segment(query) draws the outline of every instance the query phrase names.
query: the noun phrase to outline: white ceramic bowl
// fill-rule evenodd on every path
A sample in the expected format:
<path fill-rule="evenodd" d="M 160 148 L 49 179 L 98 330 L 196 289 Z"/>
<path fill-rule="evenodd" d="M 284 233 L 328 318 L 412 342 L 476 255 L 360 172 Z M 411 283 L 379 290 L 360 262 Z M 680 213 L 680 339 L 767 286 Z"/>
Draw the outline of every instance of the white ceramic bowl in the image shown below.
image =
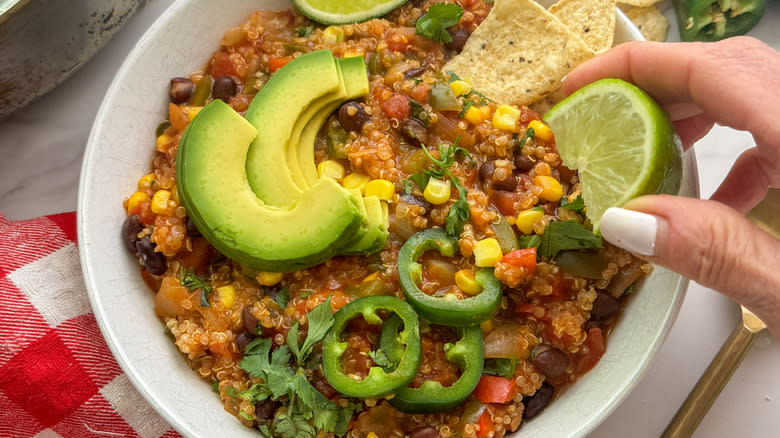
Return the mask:
<path fill-rule="evenodd" d="M 134 190 L 137 180 L 149 167 L 155 129 L 166 113 L 168 83 L 171 77 L 185 75 L 199 68 L 206 62 L 227 29 L 241 23 L 256 9 L 283 9 L 289 4 L 282 0 L 233 0 L 227 3 L 210 0 L 178 1 L 150 28 L 127 58 L 107 92 L 92 129 L 84 160 L 79 190 L 78 231 L 84 278 L 95 315 L 109 346 L 126 374 L 143 396 L 174 428 L 187 437 L 259 437 L 259 432 L 245 427 L 225 411 L 210 385 L 189 368 L 153 312 L 152 294 L 141 280 L 136 262 L 123 245 L 120 230 L 125 217 L 121 201 Z M 583 437 L 605 419 L 634 387 L 644 373 L 672 325 L 682 301 L 688 281 L 659 267 L 631 300 L 610 339 L 608 349 L 598 365 L 557 399 L 542 415 L 524 424 L 516 435 L 524 437 Z M 698 196 L 696 161 L 690 151 L 685 158 L 683 194 Z M 616 42 L 640 39 L 640 34 L 618 10 Z"/>

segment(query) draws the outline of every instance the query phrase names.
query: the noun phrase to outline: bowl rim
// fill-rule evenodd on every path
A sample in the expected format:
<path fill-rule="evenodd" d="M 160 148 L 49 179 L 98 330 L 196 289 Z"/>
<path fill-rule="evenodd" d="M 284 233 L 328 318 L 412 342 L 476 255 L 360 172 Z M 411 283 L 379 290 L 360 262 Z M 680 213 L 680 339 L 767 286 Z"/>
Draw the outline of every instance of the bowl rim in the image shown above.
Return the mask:
<path fill-rule="evenodd" d="M 118 70 L 107 91 L 100 106 L 90 133 L 82 165 L 79 183 L 77 226 L 82 272 L 90 303 L 98 325 L 112 354 L 131 383 L 158 414 L 183 436 L 196 438 L 203 432 L 163 402 L 152 383 L 144 380 L 136 365 L 137 359 L 131 356 L 124 345 L 112 321 L 108 320 L 107 309 L 109 304 L 104 301 L 98 291 L 107 285 L 99 284 L 95 275 L 98 268 L 92 264 L 99 259 L 90 227 L 98 218 L 93 218 L 88 214 L 94 168 L 93 164 L 99 157 L 98 145 L 104 135 L 101 123 L 111 114 L 114 102 L 118 97 L 118 92 L 134 64 L 145 55 L 145 50 L 181 11 L 189 7 L 191 2 L 175 0 L 154 22 L 144 33 Z M 585 436 L 602 423 L 633 390 L 646 373 L 672 327 L 680 310 L 689 281 L 685 277 L 678 276 L 672 299 L 663 318 L 664 323 L 649 343 L 650 347 L 639 356 L 641 365 L 635 368 L 628 384 L 623 385 L 609 400 L 593 411 L 591 416 L 577 428 L 567 432 L 572 436 Z M 694 152 L 691 148 L 684 156 L 687 168 L 692 171 L 692 196 L 699 196 L 699 183 Z M 623 31 L 632 39 L 642 40 L 641 33 L 627 18 L 620 9 L 616 9 L 618 21 L 622 20 Z M 529 421 L 516 433 L 523 434 L 535 422 Z M 253 430 L 253 435 L 258 436 L 259 432 Z M 582 378 L 587 378 L 591 371 Z M 115 242 L 120 245 L 118 237 Z"/>

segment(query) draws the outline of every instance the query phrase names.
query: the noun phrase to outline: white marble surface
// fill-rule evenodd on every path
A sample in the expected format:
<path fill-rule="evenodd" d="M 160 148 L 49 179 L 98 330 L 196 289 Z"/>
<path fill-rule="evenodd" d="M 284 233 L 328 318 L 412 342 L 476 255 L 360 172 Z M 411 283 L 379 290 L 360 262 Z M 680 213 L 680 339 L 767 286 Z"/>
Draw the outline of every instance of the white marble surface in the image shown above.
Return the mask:
<path fill-rule="evenodd" d="M 10 219 L 22 219 L 48 214 L 75 210 L 80 165 L 90 128 L 104 93 L 124 58 L 139 37 L 173 0 L 153 0 L 138 13 L 97 56 L 58 88 L 31 105 L 0 121 L 0 213 Z M 714 291 L 692 283 L 679 316 L 668 338 L 647 374 L 632 393 L 604 423 L 592 433 L 591 437 L 656 437 L 660 434 L 700 375 L 739 320 L 739 307 Z M 695 437 L 772 437 L 780 435 L 780 342 L 763 333 L 696 432 Z M 754 144 L 749 134 L 717 127 L 696 145 L 702 197 L 706 198 L 714 191 L 739 153 Z M 751 34 L 780 50 L 780 2 L 770 1 L 770 10 Z M 676 38 L 676 31 L 671 29 L 670 39 Z"/>

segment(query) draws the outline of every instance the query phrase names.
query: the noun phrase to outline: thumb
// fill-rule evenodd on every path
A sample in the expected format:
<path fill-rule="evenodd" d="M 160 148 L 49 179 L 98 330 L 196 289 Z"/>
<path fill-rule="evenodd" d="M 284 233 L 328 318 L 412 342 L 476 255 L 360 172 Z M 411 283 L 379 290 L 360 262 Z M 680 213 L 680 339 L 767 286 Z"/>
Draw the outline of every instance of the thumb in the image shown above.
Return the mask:
<path fill-rule="evenodd" d="M 775 337 L 780 337 L 780 269 L 780 242 L 759 228 L 736 211 L 718 202 L 664 195 L 653 195 L 638 198 L 629 202 L 622 208 L 609 208 L 601 219 L 601 234 L 607 241 L 637 254 L 651 262 L 663 266 L 712 289 L 718 290 L 756 313 L 767 325 Z"/>

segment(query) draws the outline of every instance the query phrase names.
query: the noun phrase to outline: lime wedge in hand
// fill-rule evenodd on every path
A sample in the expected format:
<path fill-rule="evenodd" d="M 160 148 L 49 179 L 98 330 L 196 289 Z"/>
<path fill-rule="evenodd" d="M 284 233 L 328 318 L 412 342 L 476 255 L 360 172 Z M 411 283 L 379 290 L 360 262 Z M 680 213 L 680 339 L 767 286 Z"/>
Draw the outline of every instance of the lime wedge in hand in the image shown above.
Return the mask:
<path fill-rule="evenodd" d="M 593 231 L 598 234 L 600 219 L 606 209 L 622 205 L 631 199 L 642 195 L 659 193 L 678 194 L 682 175 L 682 151 L 679 138 L 667 114 L 647 93 L 630 83 L 617 79 L 602 79 L 578 90 L 552 108 L 544 118 L 554 133 L 556 144 L 564 165 L 578 171 L 587 215 L 593 226 Z"/>
<path fill-rule="evenodd" d="M 409 0 L 292 0 L 293 4 L 305 15 L 311 19 L 324 24 L 345 24 L 361 22 L 384 15 L 407 2 Z"/>

